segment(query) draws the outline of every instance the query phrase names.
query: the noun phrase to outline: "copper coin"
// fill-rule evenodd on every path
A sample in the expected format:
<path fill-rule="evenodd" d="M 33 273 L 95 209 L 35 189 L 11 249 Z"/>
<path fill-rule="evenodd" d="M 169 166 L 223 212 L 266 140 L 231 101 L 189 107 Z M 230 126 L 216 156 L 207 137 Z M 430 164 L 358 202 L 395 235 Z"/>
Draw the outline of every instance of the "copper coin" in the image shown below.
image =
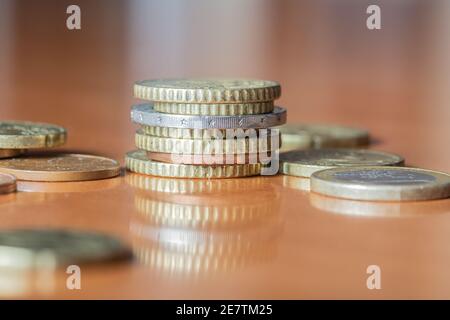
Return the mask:
<path fill-rule="evenodd" d="M 11 193 L 16 191 L 16 178 L 13 176 L 6 174 L 0 174 L 0 194 L 6 194 Z"/>
<path fill-rule="evenodd" d="M 116 176 L 120 174 L 120 166 L 117 161 L 103 157 L 89 155 L 73 154 L 43 154 L 10 159 L 0 160 L 0 172 L 14 175 L 18 180 L 55 182 L 56 181 L 72 181 L 95 180 L 109 178 Z"/>
<path fill-rule="evenodd" d="M 261 155 L 257 153 L 248 154 L 217 154 L 213 155 L 207 154 L 177 154 L 169 153 L 151 152 L 147 152 L 148 159 L 160 162 L 180 164 L 205 165 L 213 165 L 236 164 L 252 164 L 264 162 L 266 163 L 271 158 L 270 154 L 262 154 L 267 159 L 262 159 Z"/>
<path fill-rule="evenodd" d="M 25 151 L 26 150 L 18 149 L 0 149 L 0 159 L 6 158 L 10 158 L 18 156 L 24 153 Z"/>

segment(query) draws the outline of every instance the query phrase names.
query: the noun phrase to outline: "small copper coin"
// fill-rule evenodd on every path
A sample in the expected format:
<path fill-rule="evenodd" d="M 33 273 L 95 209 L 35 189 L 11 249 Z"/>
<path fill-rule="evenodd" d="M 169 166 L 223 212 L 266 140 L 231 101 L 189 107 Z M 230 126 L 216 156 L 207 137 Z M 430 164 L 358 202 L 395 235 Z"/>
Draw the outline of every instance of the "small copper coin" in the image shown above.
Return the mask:
<path fill-rule="evenodd" d="M 24 153 L 25 151 L 26 150 L 16 149 L 0 149 L 0 159 L 9 158 L 15 157 L 20 155 Z"/>
<path fill-rule="evenodd" d="M 72 181 L 95 180 L 109 178 L 119 175 L 120 171 L 120 164 L 114 160 L 98 156 L 75 154 L 43 154 L 10 159 L 0 160 L 0 172 L 14 175 L 19 180 L 56 182 L 57 181 Z"/>
<path fill-rule="evenodd" d="M 168 163 L 184 164 L 201 165 L 213 165 L 236 164 L 251 164 L 263 162 L 267 162 L 271 158 L 270 154 L 268 155 L 264 155 L 266 159 L 262 159 L 260 154 L 256 153 L 252 154 L 220 154 L 216 155 L 204 154 L 199 154 L 195 155 L 189 154 L 177 154 L 167 153 L 151 152 L 147 152 L 147 157 L 151 160 Z"/>
<path fill-rule="evenodd" d="M 6 194 L 11 193 L 16 191 L 16 181 L 15 177 L 10 175 L 4 174 L 0 174 L 0 194 Z"/>

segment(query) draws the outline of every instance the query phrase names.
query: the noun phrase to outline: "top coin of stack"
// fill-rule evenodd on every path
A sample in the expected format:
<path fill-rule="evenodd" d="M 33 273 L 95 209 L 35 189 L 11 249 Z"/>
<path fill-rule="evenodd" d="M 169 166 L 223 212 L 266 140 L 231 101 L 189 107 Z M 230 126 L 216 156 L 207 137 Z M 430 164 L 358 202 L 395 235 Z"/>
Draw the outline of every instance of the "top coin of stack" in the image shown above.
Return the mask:
<path fill-rule="evenodd" d="M 126 159 L 128 169 L 135 172 L 160 176 L 195 178 L 225 178 L 257 175 L 261 172 L 262 152 L 267 152 L 268 156 L 279 148 L 279 137 L 264 129 L 280 125 L 286 122 L 286 109 L 274 106 L 274 100 L 281 96 L 281 87 L 277 82 L 261 80 L 242 80 L 174 79 L 172 80 L 147 80 L 135 82 L 134 93 L 136 98 L 152 101 L 152 103 L 134 106 L 131 113 L 132 120 L 142 126 L 136 134 L 136 144 L 139 150 L 128 153 Z"/>

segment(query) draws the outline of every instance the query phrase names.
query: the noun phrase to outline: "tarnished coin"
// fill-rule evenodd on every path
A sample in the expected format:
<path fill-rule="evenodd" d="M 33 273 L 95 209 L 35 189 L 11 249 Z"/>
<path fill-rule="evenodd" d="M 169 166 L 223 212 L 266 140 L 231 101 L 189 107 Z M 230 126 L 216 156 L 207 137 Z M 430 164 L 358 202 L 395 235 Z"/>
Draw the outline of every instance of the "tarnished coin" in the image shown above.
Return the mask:
<path fill-rule="evenodd" d="M 286 122 L 286 109 L 279 107 L 275 107 L 272 113 L 249 115 L 227 116 L 207 116 L 171 114 L 156 112 L 152 104 L 141 104 L 132 107 L 131 116 L 132 121 L 139 124 L 149 126 L 156 126 L 177 128 L 198 129 L 232 129 L 267 128 L 281 125 Z"/>
<path fill-rule="evenodd" d="M 145 151 L 133 151 L 126 154 L 126 163 L 127 169 L 133 172 L 164 177 L 195 178 L 230 178 L 252 176 L 259 175 L 261 170 L 261 164 L 246 164 L 205 166 L 195 165 L 176 164 L 153 161 L 148 158 Z"/>
<path fill-rule="evenodd" d="M 325 195 L 357 200 L 390 201 L 427 200 L 446 198 L 450 197 L 450 177 L 448 174 L 427 170 L 403 167 L 356 167 L 354 168 L 336 168 L 315 172 L 311 177 L 311 191 Z"/>
<path fill-rule="evenodd" d="M 0 174 L 0 194 L 6 194 L 11 193 L 16 191 L 16 181 L 15 177 L 10 175 L 4 174 Z"/>
<path fill-rule="evenodd" d="M 168 138 L 146 135 L 139 129 L 135 136 L 135 142 L 138 149 L 154 152 L 181 154 L 194 154 L 209 155 L 234 154 L 257 153 L 278 150 L 280 143 L 277 132 L 272 132 L 273 136 L 268 135 L 257 137 L 233 139 L 216 139 L 212 137 L 208 139 L 182 139 Z"/>
<path fill-rule="evenodd" d="M 158 102 L 154 104 L 154 110 L 160 112 L 165 113 L 189 115 L 203 115 L 216 116 L 220 115 L 225 116 L 259 114 L 272 112 L 274 108 L 274 101 L 266 101 L 264 102 L 242 103 L 226 103 L 204 104 L 180 103 L 170 103 Z"/>
<path fill-rule="evenodd" d="M 0 160 L 0 172 L 14 175 L 18 180 L 39 181 L 72 181 L 93 180 L 109 178 L 119 175 L 120 171 L 120 166 L 118 162 L 114 160 L 98 156 L 75 154 L 45 154 L 41 155 L 26 156 L 18 158 Z"/>
<path fill-rule="evenodd" d="M 97 263 L 130 258 L 130 251 L 118 240 L 112 237 L 102 234 L 61 229 L 21 229 L 17 230 L 0 231 L 0 267 L 5 268 L 30 269 L 39 268 L 52 268 L 60 266 L 76 265 L 90 263 Z"/>
<path fill-rule="evenodd" d="M 320 148 L 352 148 L 366 146 L 370 143 L 370 139 L 368 131 L 362 129 L 342 126 L 321 124 L 287 124 L 278 128 L 282 136 L 283 145 L 282 152 L 299 149 Z"/>
<path fill-rule="evenodd" d="M 21 155 L 21 154 L 25 153 L 25 150 L 19 149 L 0 149 L 0 159 L 16 157 Z"/>
<path fill-rule="evenodd" d="M 281 94 L 281 87 L 279 83 L 274 81 L 242 79 L 168 79 L 164 80 L 145 80 L 136 82 L 134 86 L 134 97 L 157 102 L 182 103 L 198 103 L 202 104 L 209 103 L 244 103 L 270 101 L 278 98 Z"/>
<path fill-rule="evenodd" d="M 284 174 L 302 177 L 310 177 L 314 172 L 330 168 L 337 167 L 362 166 L 396 166 L 403 165 L 404 159 L 397 155 L 378 151 L 362 149 L 314 149 L 312 150 L 292 151 L 280 154 L 280 172 Z"/>
<path fill-rule="evenodd" d="M 214 165 L 237 164 L 241 164 L 258 163 L 262 162 L 266 163 L 270 157 L 270 153 L 264 156 L 268 159 L 261 160 L 261 154 L 257 153 L 251 154 L 237 154 L 233 153 L 229 154 L 217 154 L 213 155 L 205 154 L 177 154 L 157 152 L 147 152 L 148 158 L 152 160 L 162 162 L 183 164 L 204 165 Z"/>
<path fill-rule="evenodd" d="M 5 149 L 22 149 L 43 148 L 60 146 L 66 142 L 67 134 L 66 130 L 62 127 L 50 124 L 16 121 L 0 121 L 0 148 Z"/>

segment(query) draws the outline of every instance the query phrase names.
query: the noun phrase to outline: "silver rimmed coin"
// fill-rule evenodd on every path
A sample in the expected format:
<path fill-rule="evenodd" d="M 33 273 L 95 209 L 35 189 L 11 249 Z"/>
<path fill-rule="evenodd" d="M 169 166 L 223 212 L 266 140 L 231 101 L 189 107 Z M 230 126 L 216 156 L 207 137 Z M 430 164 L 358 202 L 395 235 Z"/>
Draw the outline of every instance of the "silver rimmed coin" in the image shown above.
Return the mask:
<path fill-rule="evenodd" d="M 17 230 L 8 230 L 0 231 L 0 267 L 5 268 L 27 269 L 42 268 L 54 268 L 60 266 L 101 262 L 130 258 L 130 251 L 118 239 L 102 234 L 62 229 L 19 229 Z"/>
<path fill-rule="evenodd" d="M 407 201 L 440 199 L 450 197 L 450 177 L 448 174 L 422 169 L 402 167 L 356 167 L 354 168 L 336 168 L 315 172 L 311 177 L 311 191 L 324 195 L 357 200 L 382 201 Z"/>
<path fill-rule="evenodd" d="M 149 126 L 156 126 L 177 128 L 200 129 L 236 129 L 240 128 L 244 129 L 255 128 L 267 128 L 284 124 L 286 121 L 286 109 L 279 107 L 275 107 L 272 113 L 249 115 L 225 116 L 209 116 L 187 115 L 168 114 L 156 112 L 151 104 L 141 104 L 132 107 L 131 116 L 132 121 L 139 124 Z"/>
<path fill-rule="evenodd" d="M 326 169 L 337 167 L 362 166 L 398 166 L 403 165 L 404 159 L 397 155 L 378 151 L 362 149 L 311 149 L 313 150 L 292 151 L 280 154 L 280 172 L 287 175 L 303 177 L 310 177 L 314 172 Z"/>

